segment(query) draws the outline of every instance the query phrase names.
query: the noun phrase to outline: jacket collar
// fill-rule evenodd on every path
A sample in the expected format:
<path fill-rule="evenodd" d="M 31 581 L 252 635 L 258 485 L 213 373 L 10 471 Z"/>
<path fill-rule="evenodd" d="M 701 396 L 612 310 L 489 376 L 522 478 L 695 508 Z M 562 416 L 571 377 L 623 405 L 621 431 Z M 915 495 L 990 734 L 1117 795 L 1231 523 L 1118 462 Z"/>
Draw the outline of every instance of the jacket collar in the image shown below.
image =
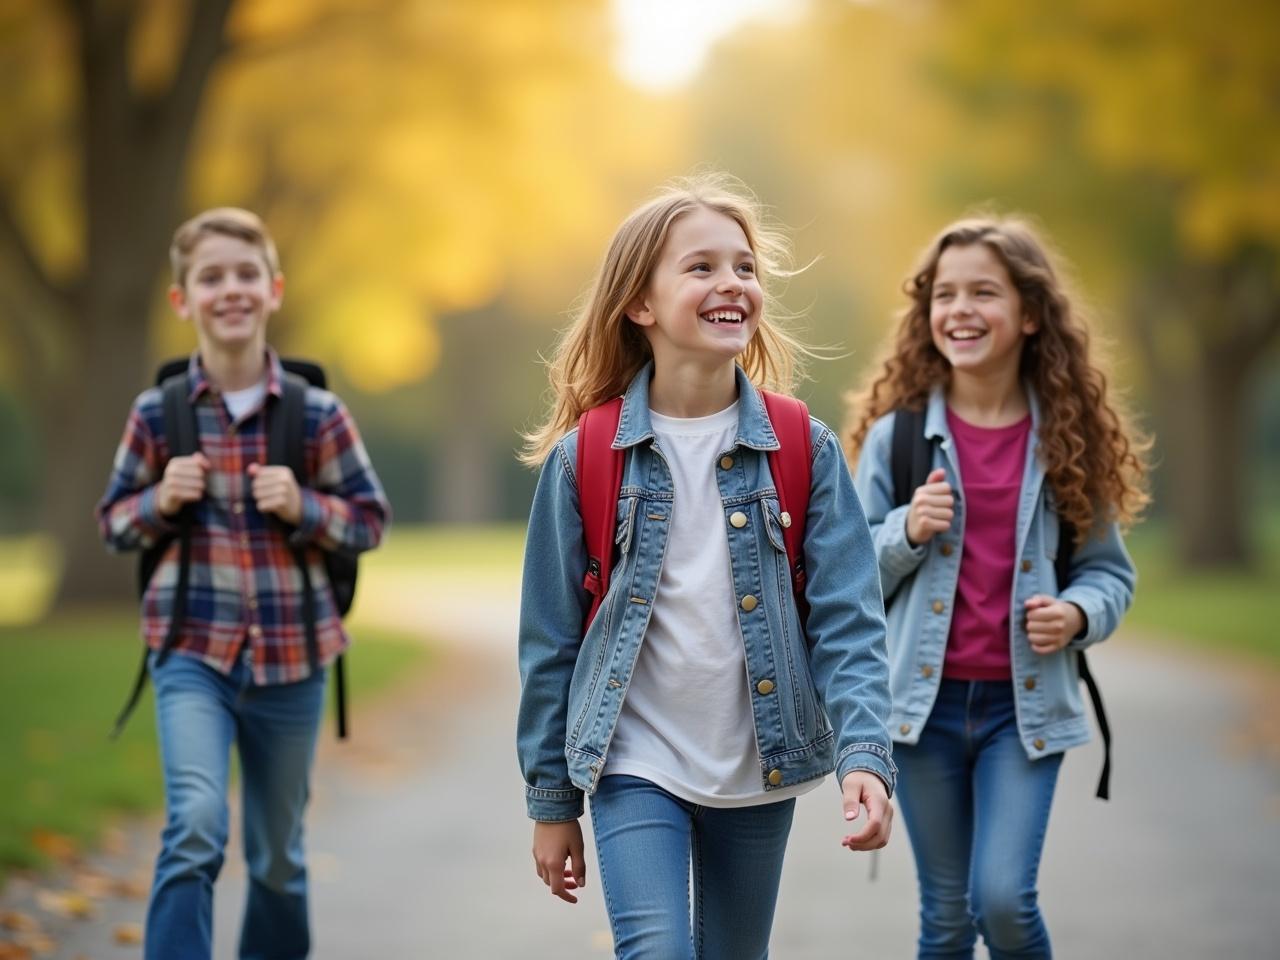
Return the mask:
<path fill-rule="evenodd" d="M 738 426 L 735 445 L 761 450 L 776 450 L 780 444 L 765 409 L 763 398 L 740 365 L 735 365 L 735 376 L 738 395 Z M 653 364 L 651 360 L 635 376 L 624 394 L 618 430 L 612 445 L 613 449 L 624 449 L 654 438 L 649 405 L 649 387 L 653 371 Z"/>

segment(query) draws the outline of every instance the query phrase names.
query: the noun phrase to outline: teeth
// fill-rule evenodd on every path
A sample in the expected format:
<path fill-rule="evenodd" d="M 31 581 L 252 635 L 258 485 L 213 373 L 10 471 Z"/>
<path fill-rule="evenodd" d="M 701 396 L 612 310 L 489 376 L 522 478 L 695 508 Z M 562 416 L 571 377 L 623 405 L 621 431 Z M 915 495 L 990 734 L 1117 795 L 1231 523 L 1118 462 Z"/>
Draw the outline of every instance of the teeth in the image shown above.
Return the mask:
<path fill-rule="evenodd" d="M 961 340 L 972 340 L 977 339 L 984 335 L 984 331 L 972 330 L 955 330 L 950 335 L 952 339 Z"/>
<path fill-rule="evenodd" d="M 713 323 L 727 322 L 736 323 L 741 323 L 743 320 L 743 313 L 736 311 L 719 310 L 710 312 L 704 315 L 704 319 Z"/>

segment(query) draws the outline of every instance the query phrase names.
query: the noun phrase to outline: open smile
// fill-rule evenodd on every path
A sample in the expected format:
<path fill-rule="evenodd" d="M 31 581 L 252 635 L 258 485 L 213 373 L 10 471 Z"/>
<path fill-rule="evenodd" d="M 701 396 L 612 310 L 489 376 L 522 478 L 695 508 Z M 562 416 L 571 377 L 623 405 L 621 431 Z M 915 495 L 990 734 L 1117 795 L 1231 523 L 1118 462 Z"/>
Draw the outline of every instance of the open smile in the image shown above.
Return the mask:
<path fill-rule="evenodd" d="M 718 309 L 706 312 L 700 315 L 702 320 L 715 324 L 741 324 L 745 322 L 746 316 L 744 312 L 738 309 Z"/>

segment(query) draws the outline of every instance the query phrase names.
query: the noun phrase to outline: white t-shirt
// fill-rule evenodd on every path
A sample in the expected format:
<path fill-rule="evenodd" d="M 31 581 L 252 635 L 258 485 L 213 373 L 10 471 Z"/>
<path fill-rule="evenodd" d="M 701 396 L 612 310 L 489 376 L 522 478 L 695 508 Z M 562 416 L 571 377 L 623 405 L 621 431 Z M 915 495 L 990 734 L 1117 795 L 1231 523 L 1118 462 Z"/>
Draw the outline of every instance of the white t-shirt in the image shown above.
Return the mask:
<path fill-rule="evenodd" d="M 732 448 L 738 421 L 738 403 L 709 417 L 680 419 L 649 412 L 659 447 L 671 469 L 674 494 L 667 548 L 649 623 L 611 743 L 603 774 L 625 774 L 647 779 L 683 800 L 712 807 L 732 807 L 779 801 L 813 790 L 822 778 L 767 792 L 763 788 L 749 692 L 745 653 L 738 621 L 723 508 L 714 474 L 719 456 Z"/>
<path fill-rule="evenodd" d="M 262 403 L 265 398 L 267 390 L 267 380 L 263 380 L 253 386 L 239 390 L 231 391 L 223 391 L 223 398 L 233 423 L 238 422 Z"/>

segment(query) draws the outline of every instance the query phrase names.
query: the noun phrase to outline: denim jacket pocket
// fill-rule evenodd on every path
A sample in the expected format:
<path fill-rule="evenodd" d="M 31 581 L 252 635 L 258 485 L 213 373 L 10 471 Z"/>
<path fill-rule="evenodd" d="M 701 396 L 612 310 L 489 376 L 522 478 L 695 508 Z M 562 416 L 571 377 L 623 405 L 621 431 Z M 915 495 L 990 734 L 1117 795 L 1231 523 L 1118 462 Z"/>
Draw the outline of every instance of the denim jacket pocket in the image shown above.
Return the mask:
<path fill-rule="evenodd" d="M 786 551 L 781 514 L 780 504 L 776 501 L 766 499 L 761 501 L 761 506 L 765 521 L 765 526 L 768 537 L 773 547 L 782 554 Z"/>
<path fill-rule="evenodd" d="M 634 525 L 635 517 L 640 497 L 635 496 L 619 497 L 617 509 L 615 543 L 620 557 L 625 556 L 630 547 Z"/>

